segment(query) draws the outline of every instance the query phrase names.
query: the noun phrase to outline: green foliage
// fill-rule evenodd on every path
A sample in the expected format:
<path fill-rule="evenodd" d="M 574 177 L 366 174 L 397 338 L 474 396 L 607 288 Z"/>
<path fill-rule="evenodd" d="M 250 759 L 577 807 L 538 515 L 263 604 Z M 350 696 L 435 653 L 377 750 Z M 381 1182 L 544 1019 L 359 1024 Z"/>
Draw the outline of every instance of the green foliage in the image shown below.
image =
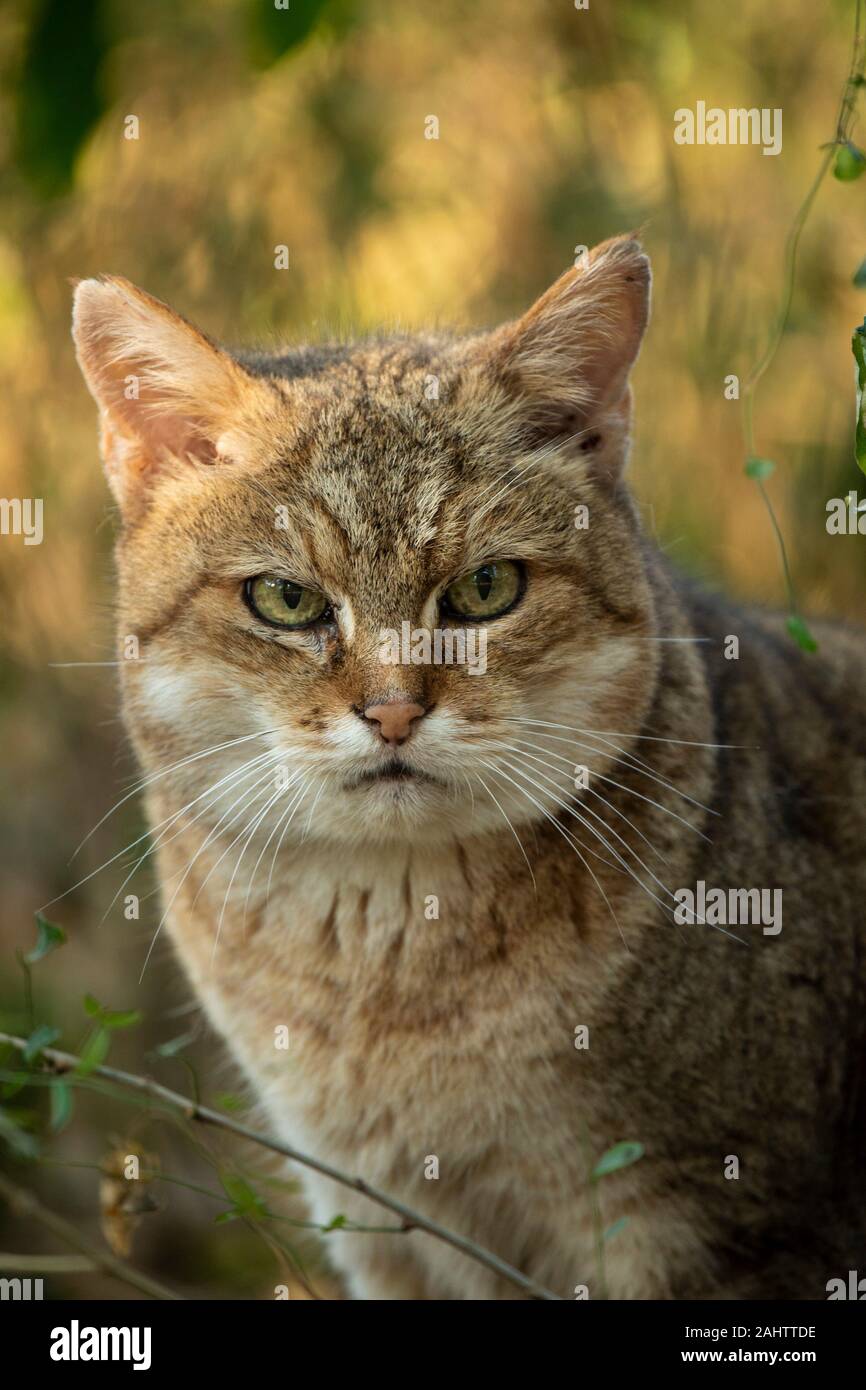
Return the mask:
<path fill-rule="evenodd" d="M 153 1050 L 153 1055 L 160 1058 L 167 1059 L 177 1057 L 194 1039 L 194 1034 L 189 1032 L 158 1045 Z"/>
<path fill-rule="evenodd" d="M 35 947 L 23 958 L 27 965 L 36 964 L 66 942 L 66 934 L 62 928 L 50 922 L 37 912 L 36 916 L 37 928 L 37 942 Z"/>
<path fill-rule="evenodd" d="M 106 1060 L 110 1044 L 110 1034 L 106 1028 L 96 1027 L 87 1038 L 80 1052 L 80 1060 L 76 1070 L 77 1075 L 83 1077 L 89 1075 Z"/>
<path fill-rule="evenodd" d="M 94 1021 L 94 1025 L 80 1051 L 80 1061 L 76 1070 L 79 1076 L 88 1076 L 105 1061 L 109 1050 L 112 1032 L 133 1027 L 141 1022 L 143 1015 L 139 1010 L 130 1010 L 120 1011 L 108 1009 L 90 994 L 85 994 L 83 1002 L 85 1012 Z"/>
<path fill-rule="evenodd" d="M 39 1157 L 40 1149 L 38 1140 L 24 1128 L 30 1119 L 29 1113 L 14 1111 L 8 1107 L 2 1107 L 0 1111 L 0 1136 L 16 1156 L 27 1159 L 33 1159 Z"/>
<path fill-rule="evenodd" d="M 762 481 L 768 478 L 774 473 L 776 465 L 770 460 L 764 458 L 750 457 L 747 461 L 744 469 L 746 476 L 757 481 Z"/>
<path fill-rule="evenodd" d="M 603 1239 L 606 1242 L 613 1238 L 628 1225 L 628 1217 L 621 1217 L 616 1221 L 604 1232 Z"/>
<path fill-rule="evenodd" d="M 803 651 L 812 653 L 818 650 L 818 645 L 803 618 L 797 614 L 790 614 L 786 620 L 786 629 L 788 633 Z"/>
<path fill-rule="evenodd" d="M 63 1130 L 71 1118 L 73 1110 L 73 1101 L 71 1088 L 66 1081 L 59 1079 L 53 1082 L 50 1091 L 50 1131 L 57 1133 Z"/>
<path fill-rule="evenodd" d="M 247 1219 L 262 1220 L 267 1218 L 269 1214 L 266 1204 L 247 1181 L 246 1179 L 236 1173 L 221 1173 L 220 1178 L 224 1191 L 232 1203 L 232 1207 L 227 1211 L 219 1214 L 214 1220 L 220 1225 L 236 1219 Z"/>
<path fill-rule="evenodd" d="M 852 337 L 852 349 L 856 366 L 856 414 L 855 437 L 855 459 L 861 470 L 866 474 L 866 424 L 864 424 L 864 388 L 866 388 L 866 318 L 864 323 L 855 330 Z"/>
<path fill-rule="evenodd" d="M 19 170 L 44 198 L 64 193 L 71 184 L 76 158 L 86 138 L 106 107 L 99 74 L 108 50 L 102 0 L 77 0 L 73 5 L 64 0 L 42 0 L 35 8 L 35 19 L 29 31 L 15 106 L 14 160 Z"/>
<path fill-rule="evenodd" d="M 22 1055 L 25 1062 L 30 1063 L 36 1061 L 44 1048 L 49 1046 L 60 1037 L 60 1030 L 50 1025 L 43 1024 L 37 1027 L 30 1035 Z"/>
<path fill-rule="evenodd" d="M 236 1113 L 245 1109 L 245 1104 L 242 1098 L 230 1093 L 220 1093 L 215 1098 L 215 1103 L 229 1114 Z"/>
<path fill-rule="evenodd" d="M 247 0 L 247 23 L 252 61 L 263 67 L 270 65 L 301 44 L 312 34 L 324 12 L 329 8 L 327 0 L 281 0 L 279 6 L 272 0 Z"/>
<path fill-rule="evenodd" d="M 855 181 L 866 171 L 866 155 L 849 141 L 837 148 L 836 156 L 833 167 L 833 174 L 836 179 L 845 182 Z"/>
<path fill-rule="evenodd" d="M 641 1143 L 634 1141 L 623 1141 L 615 1145 L 604 1154 L 593 1169 L 592 1176 L 593 1180 L 597 1180 L 631 1165 L 644 1156 L 644 1147 Z"/>
<path fill-rule="evenodd" d="M 102 1006 L 91 994 L 85 994 L 84 999 L 85 1012 L 98 1023 L 100 1027 L 110 1032 L 135 1026 L 141 1022 L 143 1016 L 140 1010 L 113 1011 Z"/>

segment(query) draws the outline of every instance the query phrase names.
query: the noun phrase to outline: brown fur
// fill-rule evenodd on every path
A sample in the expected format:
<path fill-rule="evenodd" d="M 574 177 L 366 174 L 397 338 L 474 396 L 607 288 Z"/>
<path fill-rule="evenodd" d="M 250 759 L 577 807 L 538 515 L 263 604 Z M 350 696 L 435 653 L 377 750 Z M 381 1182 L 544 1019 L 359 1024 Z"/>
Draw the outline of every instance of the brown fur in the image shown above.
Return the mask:
<path fill-rule="evenodd" d="M 81 364 L 102 411 L 105 463 L 124 518 L 117 550 L 119 633 L 139 636 L 143 661 L 123 663 L 125 716 L 145 771 L 170 933 L 195 986 L 283 1136 L 478 1240 L 567 1298 L 579 1284 L 600 1295 L 588 1177 L 594 1161 L 617 1140 L 642 1141 L 646 1157 L 598 1185 L 604 1225 L 629 1218 L 606 1248 L 604 1276 L 612 1297 L 824 1297 L 826 1282 L 863 1262 L 863 849 L 866 758 L 862 729 L 866 645 L 861 635 L 823 626 L 816 658 L 778 637 L 778 621 L 707 599 L 671 573 L 643 533 L 623 480 L 630 406 L 628 375 L 646 323 L 650 271 L 639 246 L 625 237 L 597 249 L 588 269 L 569 271 L 520 322 L 464 340 L 432 336 L 232 358 L 126 281 L 86 281 L 77 289 L 75 331 Z M 458 575 L 496 558 L 524 564 L 527 590 L 514 610 L 489 623 L 488 673 L 472 677 L 463 666 L 382 666 L 380 629 L 437 625 L 437 598 Z M 417 1232 L 404 1237 L 333 1234 L 329 1247 L 358 1297 L 507 1298 L 515 1292 L 480 1267 Z M 782 933 L 674 924 L 666 890 L 707 885 L 784 889 Z M 241 599 L 244 579 L 267 571 L 319 588 L 337 605 L 335 621 L 297 635 L 262 626 Z M 385 753 L 359 712 L 398 693 L 429 710 L 404 752 L 407 762 L 436 781 L 354 784 Z M 381 1220 L 372 1205 L 308 1174 L 307 1193 L 317 1219 Z M 275 789 L 264 761 L 243 781 L 223 781 L 263 751 L 298 778 L 254 824 Z M 180 760 L 247 734 L 249 739 L 163 773 Z M 300 793 L 278 850 L 269 837 Z M 724 636 L 739 635 L 740 660 L 723 659 Z M 575 764 L 590 767 L 589 790 L 574 790 Z M 726 1155 L 739 1156 L 740 1179 L 724 1178 Z M 279 1024 L 289 1027 L 290 1051 L 273 1046 Z M 574 1048 L 575 1026 L 589 1027 L 589 1049 Z M 589 506 L 589 529 L 575 528 L 576 505 Z M 288 530 L 275 527 L 275 506 L 288 508 Z M 425 1158 L 436 1155 L 439 1179 L 425 1178 Z"/>

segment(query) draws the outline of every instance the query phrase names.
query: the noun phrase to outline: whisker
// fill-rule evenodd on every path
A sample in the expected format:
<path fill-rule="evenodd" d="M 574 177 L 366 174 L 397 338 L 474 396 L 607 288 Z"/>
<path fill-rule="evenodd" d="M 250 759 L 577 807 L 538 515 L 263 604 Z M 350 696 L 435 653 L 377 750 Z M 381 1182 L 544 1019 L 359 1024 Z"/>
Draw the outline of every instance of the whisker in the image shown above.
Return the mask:
<path fill-rule="evenodd" d="M 528 869 L 534 890 L 537 897 L 537 886 L 533 870 L 520 837 L 504 809 L 492 791 L 476 771 L 475 776 L 481 785 L 488 793 L 500 811 L 517 843 Z"/>
<path fill-rule="evenodd" d="M 316 795 L 313 801 L 301 839 L 302 844 L 306 841 L 311 829 L 313 816 L 319 800 L 325 787 L 325 780 L 323 777 Z"/>
<path fill-rule="evenodd" d="M 519 757 L 530 757 L 561 777 L 566 775 L 538 754 L 544 753 L 559 760 L 571 768 L 575 765 L 564 757 L 537 746 L 526 740 L 519 739 L 515 741 L 524 747 L 506 746 L 507 750 L 513 752 Z M 643 841 L 652 852 L 665 863 L 665 858 L 650 841 L 643 831 L 631 821 L 629 817 L 588 784 L 584 789 L 589 794 L 598 797 L 607 808 L 623 820 Z M 535 753 L 524 752 L 528 748 L 535 748 Z M 596 775 L 589 769 L 592 776 Z"/>
<path fill-rule="evenodd" d="M 249 777 L 271 755 L 264 753 L 251 760 L 239 769 L 227 774 L 177 811 L 149 830 L 147 834 L 153 836 L 155 831 L 165 827 L 134 865 L 113 897 L 101 920 L 102 926 L 124 889 L 147 858 L 155 852 L 160 845 L 167 845 L 187 830 L 211 809 L 219 797 L 220 787 L 224 790 L 238 785 Z M 199 801 L 215 792 L 217 796 L 207 802 L 188 825 L 184 826 L 166 839 L 167 831 Z"/>
<path fill-rule="evenodd" d="M 629 877 L 655 902 L 659 905 L 666 914 L 670 914 L 673 921 L 679 931 L 679 926 L 673 914 L 673 909 L 666 903 L 657 897 L 647 885 L 643 883 L 619 855 L 617 851 L 604 840 L 592 826 L 588 825 L 574 808 L 559 800 L 559 798 L 553 798 L 561 807 L 568 811 L 578 819 L 590 833 L 596 834 L 608 850 L 620 860 Z M 631 847 L 626 846 L 649 875 L 669 896 L 675 900 L 675 896 L 643 862 Z M 711 926 L 740 944 L 749 944 L 718 924 L 707 922 L 705 918 L 695 918 L 700 924 Z M 506 764 L 521 776 L 542 791 L 546 791 L 531 779 L 526 772 L 521 769 L 516 768 L 511 764 Z M 606 826 L 618 839 L 623 840 L 611 827 Z M 589 813 L 600 819 L 594 812 Z"/>
<path fill-rule="evenodd" d="M 650 770 L 649 765 L 629 754 L 612 760 L 621 763 L 642 775 L 649 777 L 660 785 L 708 814 L 719 817 L 721 813 L 714 810 Z M 604 748 L 599 748 L 576 739 L 565 738 L 560 735 L 549 734 L 537 729 L 537 736 L 577 746 L 597 754 L 604 752 Z M 596 735 L 600 742 L 616 749 L 621 753 L 626 753 L 618 745 L 610 744 L 608 740 Z M 534 725 L 545 721 L 522 720 L 518 721 L 509 719 L 505 722 L 519 722 Z M 568 726 L 554 725 L 550 727 L 568 728 Z"/>
<path fill-rule="evenodd" d="M 273 794 L 262 809 L 252 817 L 237 839 L 249 832 L 240 851 L 226 888 L 218 920 L 211 957 L 211 964 L 214 961 L 221 933 L 222 925 L 228 901 L 234 881 L 246 852 L 253 838 L 258 827 L 273 805 L 286 793 L 287 787 L 280 787 Z"/>
<path fill-rule="evenodd" d="M 557 795 L 553 798 L 556 804 L 579 821 L 589 833 L 594 835 L 609 853 L 614 856 L 622 868 L 633 881 L 667 912 L 671 910 L 668 905 L 658 898 L 646 884 L 642 882 L 631 867 L 614 847 L 610 845 L 600 833 L 570 804 Z M 638 863 L 670 898 L 674 898 L 673 894 L 644 863 L 637 854 L 618 833 L 602 821 L 606 829 L 618 839 L 634 857 Z M 524 770 L 507 763 L 505 764 L 544 794 L 552 795 Z M 594 812 L 588 812 L 597 819 L 602 819 Z M 550 782 L 550 778 L 545 779 Z"/>
<path fill-rule="evenodd" d="M 591 876 L 596 886 L 601 894 L 616 925 L 625 949 L 631 953 L 621 927 L 620 923 L 605 891 L 591 867 L 582 856 L 571 835 L 531 794 L 505 774 L 500 774 L 509 781 L 533 804 L 537 807 L 545 817 L 566 840 L 577 855 L 584 867 Z M 499 771 L 490 764 L 484 763 L 493 771 Z"/>
<path fill-rule="evenodd" d="M 129 844 L 123 847 L 103 863 L 79 880 L 69 888 L 36 910 L 41 913 L 81 887 L 133 849 L 151 836 L 154 830 L 165 824 L 173 819 L 173 815 L 166 818 L 155 827 L 150 827 Z"/>
<path fill-rule="evenodd" d="M 269 903 L 272 879 L 278 854 L 291 823 L 290 811 L 293 808 L 289 807 L 278 820 L 276 828 L 283 827 L 273 853 L 267 881 L 265 903 Z M 324 788 L 325 784 L 324 778 L 320 787 Z M 313 811 L 316 803 L 314 801 Z"/>
<path fill-rule="evenodd" d="M 634 789 L 621 784 L 614 779 L 595 770 L 591 770 L 592 780 L 601 780 L 608 783 L 626 793 L 644 801 L 671 817 L 707 842 L 712 843 L 711 839 L 704 832 L 670 808 Z M 573 760 L 539 746 L 531 741 L 517 738 L 516 742 L 534 749 L 538 754 L 542 752 L 565 763 L 571 767 L 575 766 Z M 593 790 L 589 786 L 586 790 Z M 605 802 L 613 808 L 611 803 Z M 562 740 L 566 742 L 572 742 L 569 740 Z"/>
<path fill-rule="evenodd" d="M 244 901 L 243 923 L 244 929 L 246 924 L 251 890 L 260 863 L 279 826 L 282 822 L 283 817 L 279 817 L 276 822 L 259 854 L 250 876 Z M 296 795 L 295 802 L 299 801 L 307 787 L 307 782 L 303 784 Z M 299 772 L 295 779 L 286 786 L 286 792 L 298 781 L 302 779 Z"/>
<path fill-rule="evenodd" d="M 142 980 L 157 940 L 177 897 L 199 857 L 219 832 L 224 821 L 237 804 L 247 798 L 246 802 L 228 824 L 226 828 L 235 823 L 255 798 L 261 794 L 260 786 L 270 778 L 273 766 L 284 756 L 280 750 L 274 750 L 272 754 L 273 762 L 251 788 L 247 788 L 232 804 L 208 834 L 188 864 L 161 917 L 153 936 L 146 955 L 139 981 Z M 193 902 L 193 907 L 204 884 L 202 882 Z M 217 862 L 221 862 L 227 849 Z"/>
<path fill-rule="evenodd" d="M 160 770 L 143 778 L 112 807 L 105 814 L 88 833 L 80 843 L 68 862 L 73 862 L 82 848 L 99 828 L 128 800 L 149 785 L 172 772 L 193 762 L 254 738 L 265 736 L 276 731 L 270 730 L 247 735 L 215 745 L 188 756 L 165 769 Z"/>
<path fill-rule="evenodd" d="M 626 731 L 599 731 L 581 728 L 539 720 L 523 719 L 522 722 L 544 724 L 550 727 L 569 729 L 574 732 L 600 737 L 604 736 L 632 738 L 644 741 L 660 742 L 682 746 L 721 750 L 754 751 L 758 746 L 708 743 L 698 741 L 674 739 L 657 736 L 642 735 Z"/>

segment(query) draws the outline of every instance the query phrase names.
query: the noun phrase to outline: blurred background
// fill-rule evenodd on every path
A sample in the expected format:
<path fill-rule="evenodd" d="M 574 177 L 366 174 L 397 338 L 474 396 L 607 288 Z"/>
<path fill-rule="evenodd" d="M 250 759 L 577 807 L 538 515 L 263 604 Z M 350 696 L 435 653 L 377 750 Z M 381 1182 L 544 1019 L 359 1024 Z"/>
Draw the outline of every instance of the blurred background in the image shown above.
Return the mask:
<path fill-rule="evenodd" d="M 642 226 L 655 270 L 655 313 L 636 376 L 637 428 L 631 475 L 649 527 L 678 564 L 739 596 L 785 606 L 778 553 L 757 486 L 743 475 L 741 403 L 724 399 L 725 376 L 744 378 L 765 347 L 782 296 L 784 239 L 834 130 L 854 29 L 854 1 L 762 0 L 595 0 L 582 12 L 569 0 L 439 0 L 435 6 L 398 0 L 295 0 L 284 10 L 267 0 L 76 0 L 19 0 L 0 9 L 0 492 L 44 499 L 44 543 L 0 536 L 3 893 L 0 921 L 0 1027 L 20 1033 L 48 1023 L 73 1050 L 104 1029 L 106 1016 L 85 1011 L 87 992 L 109 1010 L 141 1010 L 142 1020 L 113 1021 L 110 1059 L 243 1115 L 248 1103 L 220 1047 L 207 1033 L 165 946 L 138 980 L 157 914 L 152 882 L 140 874 L 141 920 L 124 920 L 118 864 L 93 872 L 144 830 L 134 797 L 99 828 L 70 866 L 74 848 L 134 781 L 135 769 L 116 712 L 111 618 L 113 512 L 98 462 L 95 410 L 76 369 L 69 334 L 70 278 L 114 271 L 136 281 L 228 344 L 268 346 L 391 325 L 487 325 L 520 311 L 574 260 L 575 247 Z M 15 1083 L 12 1057 L 1 1052 L 0 1175 L 73 1224 L 97 1254 L 113 1248 L 184 1296 L 267 1297 L 284 1281 L 294 1297 L 340 1296 L 326 1268 L 327 1240 L 291 1224 L 299 1212 L 259 1155 L 107 1096 L 94 1083 L 50 1105 L 46 1087 Z M 858 618 L 866 572 L 862 542 L 825 533 L 826 500 L 855 490 L 852 331 L 866 314 L 866 293 L 853 279 L 866 254 L 866 183 L 826 179 L 804 231 L 789 329 L 756 401 L 756 452 L 778 464 L 768 487 L 785 535 L 802 610 Z M 0 1193 L 0 1250 L 38 1257 L 65 1251 L 70 1267 L 46 1275 L 46 1296 L 137 1298 L 144 1291 L 94 1268 L 89 1254 L 73 1253 L 33 1215 L 14 1215 Z M 782 108 L 783 153 L 767 158 L 758 147 L 676 146 L 673 112 L 702 100 L 709 106 Z M 98 1170 L 137 1148 L 159 1169 L 143 1212 L 112 1214 L 112 1185 Z M 36 943 L 35 909 L 68 892 L 45 913 L 67 931 L 67 943 L 29 966 L 15 957 Z M 277 246 L 288 247 L 289 268 L 275 269 Z M 424 138 L 435 115 L 440 138 Z"/>

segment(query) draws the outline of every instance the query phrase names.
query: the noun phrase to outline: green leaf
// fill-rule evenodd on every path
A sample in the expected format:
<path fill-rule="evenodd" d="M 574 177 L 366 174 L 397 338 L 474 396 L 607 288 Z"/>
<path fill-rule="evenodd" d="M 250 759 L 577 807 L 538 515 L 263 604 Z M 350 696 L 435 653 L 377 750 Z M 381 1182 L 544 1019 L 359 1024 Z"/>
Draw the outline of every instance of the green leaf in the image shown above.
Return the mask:
<path fill-rule="evenodd" d="M 628 1225 L 629 1217 L 623 1216 L 613 1223 L 603 1235 L 603 1241 L 608 1241 L 618 1234 L 622 1229 Z"/>
<path fill-rule="evenodd" d="M 110 1042 L 110 1035 L 107 1029 L 99 1026 L 91 1035 L 81 1053 L 80 1063 L 76 1069 L 78 1075 L 85 1076 L 89 1074 L 104 1061 L 108 1053 Z"/>
<path fill-rule="evenodd" d="M 115 1011 L 105 1010 L 100 1021 L 107 1030 L 117 1030 L 129 1028 L 138 1025 L 142 1020 L 144 1014 L 139 1010 Z"/>
<path fill-rule="evenodd" d="M 323 11 L 327 8 L 327 0 L 294 0 L 278 8 L 271 0 L 247 0 L 248 16 L 248 26 L 252 60 L 260 66 L 267 66 L 305 41 L 315 28 Z"/>
<path fill-rule="evenodd" d="M 25 964 L 32 965 L 37 963 L 66 942 L 66 934 L 62 928 L 50 922 L 37 912 L 36 916 L 37 930 L 37 942 L 33 950 L 24 956 Z"/>
<path fill-rule="evenodd" d="M 43 1048 L 48 1046 L 59 1038 L 61 1030 L 49 1025 L 40 1025 L 29 1037 L 22 1054 L 25 1061 L 32 1062 L 38 1057 Z"/>
<path fill-rule="evenodd" d="M 244 1178 L 237 1174 L 231 1173 L 222 1173 L 220 1179 L 224 1190 L 232 1202 L 234 1213 L 239 1216 L 253 1216 L 261 1218 L 267 1215 L 266 1205 L 262 1199 Z"/>
<path fill-rule="evenodd" d="M 598 1162 L 592 1174 L 593 1179 L 597 1179 L 629 1166 L 644 1156 L 644 1147 L 641 1143 L 634 1141 L 622 1141 L 607 1151 Z"/>
<path fill-rule="evenodd" d="M 71 1117 L 73 1105 L 71 1087 L 64 1081 L 55 1081 L 50 1088 L 50 1127 L 53 1132 L 60 1132 L 66 1125 Z"/>
<path fill-rule="evenodd" d="M 35 1137 L 22 1129 L 8 1110 L 0 1109 L 0 1136 L 8 1145 L 14 1153 L 23 1158 L 37 1158 L 40 1152 L 38 1142 Z"/>
<path fill-rule="evenodd" d="M 747 460 L 744 471 L 749 478 L 758 481 L 762 481 L 768 478 L 774 473 L 776 465 L 770 460 L 753 456 Z"/>
<path fill-rule="evenodd" d="M 243 1110 L 245 1106 L 243 1099 L 231 1093 L 221 1093 L 215 1097 L 215 1103 L 221 1108 L 229 1112 L 237 1112 Z"/>
<path fill-rule="evenodd" d="M 234 1209 L 221 1213 L 214 1217 L 215 1224 L 224 1224 L 239 1219 L 241 1213 Z"/>
<path fill-rule="evenodd" d="M 332 1218 L 328 1224 L 322 1228 L 322 1233 L 327 1233 L 331 1231 L 341 1229 L 347 1225 L 347 1217 L 343 1214 L 338 1214 Z"/>
<path fill-rule="evenodd" d="M 852 337 L 852 351 L 855 359 L 856 407 L 855 442 L 854 447 L 855 459 L 862 472 L 866 473 L 866 422 L 864 418 L 866 383 L 866 317 L 863 324 L 854 330 Z"/>
<path fill-rule="evenodd" d="M 802 650 L 808 652 L 814 652 L 818 650 L 818 644 L 812 635 L 805 621 L 799 615 L 791 614 L 786 620 L 786 629 L 788 633 Z"/>
<path fill-rule="evenodd" d="M 850 142 L 846 143 L 838 148 L 835 159 L 833 170 L 834 177 L 838 180 L 845 182 L 856 180 L 866 171 L 866 155 L 857 147 Z"/>
<path fill-rule="evenodd" d="M 123 1029 L 137 1025 L 142 1019 L 143 1015 L 139 1010 L 115 1011 L 109 1009 L 102 1005 L 91 994 L 85 994 L 83 1002 L 86 1013 L 97 1021 L 101 1027 L 110 1030 Z"/>
<path fill-rule="evenodd" d="M 176 1056 L 188 1046 L 194 1039 L 194 1034 L 189 1032 L 158 1045 L 153 1051 L 156 1056 L 163 1058 L 171 1058 Z"/>

